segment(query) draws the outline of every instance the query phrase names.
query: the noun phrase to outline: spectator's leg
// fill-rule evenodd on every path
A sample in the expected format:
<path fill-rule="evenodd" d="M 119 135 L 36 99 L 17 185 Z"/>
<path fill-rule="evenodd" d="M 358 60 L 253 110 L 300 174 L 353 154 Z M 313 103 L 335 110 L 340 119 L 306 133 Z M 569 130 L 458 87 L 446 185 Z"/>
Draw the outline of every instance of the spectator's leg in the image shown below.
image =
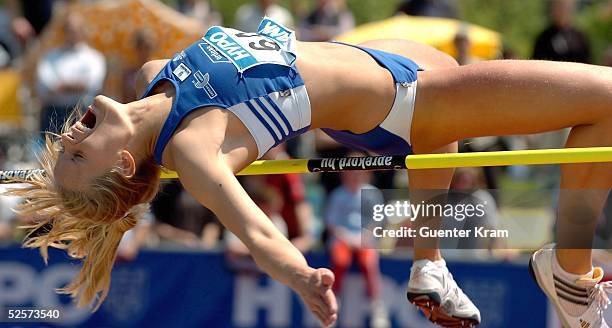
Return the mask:
<path fill-rule="evenodd" d="M 374 249 L 363 248 L 361 249 L 356 249 L 355 251 L 359 267 L 365 278 L 367 294 L 371 301 L 379 300 L 380 296 L 380 289 L 381 279 L 380 274 L 379 259 L 377 251 Z"/>
<path fill-rule="evenodd" d="M 338 295 L 342 287 L 343 279 L 346 273 L 349 269 L 351 265 L 352 261 L 352 251 L 350 247 L 344 242 L 337 239 L 332 242 L 330 251 L 331 261 L 331 269 L 335 276 L 335 280 L 333 290 Z"/>

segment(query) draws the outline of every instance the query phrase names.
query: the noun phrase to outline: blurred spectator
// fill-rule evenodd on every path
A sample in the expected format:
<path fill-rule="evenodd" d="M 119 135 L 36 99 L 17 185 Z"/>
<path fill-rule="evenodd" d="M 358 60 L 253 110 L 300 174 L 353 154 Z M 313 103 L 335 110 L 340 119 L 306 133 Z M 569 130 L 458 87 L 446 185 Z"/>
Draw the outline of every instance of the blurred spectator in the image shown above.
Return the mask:
<path fill-rule="evenodd" d="M 34 37 L 39 35 L 50 20 L 53 12 L 54 0 L 4 0 L 7 6 L 11 12 L 12 16 L 11 26 L 15 34 L 24 45 Z"/>
<path fill-rule="evenodd" d="M 274 20 L 279 23 L 288 27 L 293 27 L 294 25 L 293 19 L 291 13 L 286 9 L 276 4 L 276 0 L 258 0 L 254 3 L 242 5 L 235 13 L 234 28 L 248 32 L 256 32 L 263 17 L 267 17 Z"/>
<path fill-rule="evenodd" d="M 467 65 L 478 61 L 478 59 L 471 56 L 470 49 L 471 51 L 471 42 L 469 37 L 468 28 L 467 26 L 462 26 L 459 30 L 455 36 L 454 40 L 454 44 L 456 51 L 456 56 L 455 58 L 460 65 Z"/>
<path fill-rule="evenodd" d="M 153 214 L 149 212 L 140 219 L 135 227 L 125 233 L 119 245 L 117 253 L 117 259 L 120 261 L 131 261 L 136 258 L 140 250 L 145 244 L 150 234 L 154 219 Z"/>
<path fill-rule="evenodd" d="M 186 210 L 181 211 L 180 196 L 185 192 L 178 180 L 173 180 L 161 186 L 160 191 L 152 202 L 151 207 L 156 220 L 155 229 L 160 238 L 160 242 L 174 246 L 178 245 L 190 248 L 194 248 L 200 246 L 199 237 L 199 231 L 188 224 L 185 224 L 186 220 L 183 214 L 188 213 L 193 214 L 194 207 L 191 207 Z M 198 204 L 200 209 L 202 207 Z"/>
<path fill-rule="evenodd" d="M 497 229 L 499 218 L 499 214 L 496 201 L 488 190 L 484 189 L 484 177 L 480 168 L 473 168 L 457 168 L 454 175 L 450 188 L 452 192 L 449 195 L 448 202 L 451 204 L 485 204 L 484 217 L 474 215 L 469 216 L 462 220 L 455 220 L 453 217 L 448 220 L 444 220 L 444 223 L 450 226 L 456 226 L 462 229 L 471 230 L 475 227 L 483 227 L 486 229 Z M 460 243 L 459 248 L 472 249 L 493 249 L 493 240 L 485 240 L 482 238 L 463 238 Z"/>
<path fill-rule="evenodd" d="M 179 0 L 177 5 L 179 11 L 187 16 L 195 18 L 201 22 L 206 26 L 222 25 L 222 17 L 220 13 L 214 9 L 210 1 L 206 0 Z"/>
<path fill-rule="evenodd" d="M 3 69 L 9 66 L 11 61 L 11 57 L 9 53 L 5 47 L 0 43 L 0 69 Z"/>
<path fill-rule="evenodd" d="M 156 221 L 155 229 L 162 242 L 190 248 L 196 248 L 211 249 L 217 247 L 224 228 L 213 213 L 203 206 L 188 193 L 184 189 L 178 180 L 174 180 L 163 184 L 160 191 L 152 203 L 152 208 Z"/>
<path fill-rule="evenodd" d="M 280 213 L 282 206 L 282 198 L 275 189 L 267 188 L 260 184 L 261 188 L 249 188 L 249 195 L 255 203 L 283 235 L 287 237 L 287 227 Z M 232 270 L 244 272 L 261 273 L 261 269 L 257 266 L 251 257 L 248 248 L 242 243 L 238 237 L 228 230 L 225 230 L 225 234 L 224 239 L 226 243 L 226 255 L 228 263 Z"/>
<path fill-rule="evenodd" d="M 264 177 L 266 186 L 274 188 L 282 199 L 282 206 L 280 212 L 281 216 L 284 220 L 287 227 L 287 235 L 293 245 L 302 252 L 306 252 L 311 248 L 313 241 L 312 234 L 312 218 L 313 214 L 311 206 L 306 200 L 306 192 L 302 177 L 298 174 L 277 174 L 275 175 L 267 175 Z M 267 152 L 263 159 L 274 160 L 281 160 L 290 158 L 286 151 L 285 144 L 281 144 Z"/>
<path fill-rule="evenodd" d="M 9 66 L 11 61 L 20 55 L 21 55 L 22 49 L 21 45 L 17 37 L 13 31 L 11 26 L 12 24 L 10 14 L 8 11 L 1 7 L 0 8 L 0 68 Z"/>
<path fill-rule="evenodd" d="M 460 220 L 453 217 L 449 217 L 443 221 L 443 229 L 457 229 L 473 231 L 476 227 L 481 227 L 487 230 L 495 229 L 499 229 L 500 214 L 498 208 L 497 202 L 489 190 L 485 189 L 485 183 L 483 175 L 483 170 L 479 168 L 457 168 L 452 181 L 448 198 L 448 203 L 456 205 L 461 204 L 466 205 L 471 204 L 475 206 L 479 204 L 484 204 L 484 215 L 480 216 L 475 213 L 472 216 L 465 213 L 465 217 Z M 506 240 L 498 238 L 485 238 L 474 237 L 470 238 L 461 238 L 456 248 L 461 256 L 479 257 L 486 258 L 492 256 L 503 259 L 511 259 L 516 258 L 519 254 L 517 250 L 506 248 Z M 446 250 L 446 256 L 450 255 L 451 250 Z"/>
<path fill-rule="evenodd" d="M 175 247 L 182 248 L 199 248 L 200 245 L 198 235 L 194 234 L 194 233 L 167 223 L 157 221 L 155 225 L 155 233 L 159 236 L 162 247 L 175 248 Z M 177 215 L 177 220 L 181 220 L 180 219 Z"/>
<path fill-rule="evenodd" d="M 457 18 L 457 11 L 455 7 L 455 3 L 449 0 L 404 0 L 400 5 L 397 10 L 398 13 L 404 13 L 408 15 L 417 16 L 445 17 L 450 18 Z"/>
<path fill-rule="evenodd" d="M 140 29 L 134 33 L 133 40 L 134 50 L 137 60 L 134 66 L 124 68 L 122 75 L 121 102 L 126 103 L 136 100 L 139 95 L 136 94 L 135 81 L 136 83 L 136 75 L 142 65 L 148 61 L 152 60 L 152 53 L 155 48 L 156 38 L 153 32 L 147 29 Z"/>
<path fill-rule="evenodd" d="M 514 49 L 510 47 L 506 44 L 504 44 L 502 48 L 502 51 L 499 59 L 520 59 L 519 55 L 517 53 Z"/>
<path fill-rule="evenodd" d="M 336 279 L 333 288 L 335 293 L 339 296 L 345 275 L 350 268 L 354 257 L 365 279 L 367 295 L 371 302 L 372 327 L 385 327 L 389 326 L 388 316 L 383 304 L 380 299 L 380 287 L 381 283 L 378 252 L 364 240 L 362 241 L 361 211 L 362 203 L 366 202 L 373 205 L 380 202 L 379 197 L 370 197 L 371 193 L 362 195 L 361 191 L 365 189 L 377 189 L 369 184 L 371 177 L 371 172 L 365 171 L 347 171 L 340 174 L 342 184 L 331 193 L 326 214 L 326 223 L 331 236 L 330 245 L 331 269 L 334 273 Z M 364 154 L 350 153 L 349 156 L 361 156 Z M 366 209 L 372 206 L 365 205 Z"/>
<path fill-rule="evenodd" d="M 52 50 L 42 58 L 37 67 L 37 91 L 43 105 L 40 126 L 41 131 L 52 131 L 56 132 L 73 108 L 79 104 L 89 102 L 102 88 L 106 73 L 106 64 L 103 55 L 85 43 L 82 35 L 84 27 L 84 21 L 82 17 L 76 14 L 69 14 L 64 24 L 65 41 L 63 45 Z"/>
<path fill-rule="evenodd" d="M 355 21 L 353 15 L 346 5 L 346 0 L 317 0 L 315 9 L 301 22 L 300 33 L 300 39 L 306 41 L 325 41 L 332 40 L 334 37 L 355 27 Z"/>
<path fill-rule="evenodd" d="M 573 22 L 576 4 L 574 0 L 552 0 L 549 7 L 550 25 L 537 37 L 533 54 L 533 59 L 590 63 L 591 57 L 590 42 L 587 35 L 573 26 Z"/>
<path fill-rule="evenodd" d="M 187 192 L 183 188 L 178 198 L 177 218 L 178 216 L 182 223 L 181 225 L 198 236 L 201 247 L 205 249 L 212 249 L 217 247 L 222 236 L 224 229 L 218 219 L 213 212 L 203 206 Z"/>

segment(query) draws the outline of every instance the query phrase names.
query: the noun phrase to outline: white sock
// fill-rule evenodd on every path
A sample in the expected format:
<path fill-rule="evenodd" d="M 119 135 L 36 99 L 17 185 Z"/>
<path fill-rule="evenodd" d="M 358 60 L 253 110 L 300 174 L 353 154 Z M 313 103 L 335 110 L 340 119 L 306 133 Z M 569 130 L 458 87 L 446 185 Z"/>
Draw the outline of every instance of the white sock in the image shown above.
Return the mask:
<path fill-rule="evenodd" d="M 416 267 L 423 267 L 427 265 L 429 263 L 434 263 L 431 260 L 427 259 L 423 259 L 419 260 L 413 261 L 413 266 Z"/>
<path fill-rule="evenodd" d="M 413 262 L 413 266 L 418 267 L 423 267 L 430 263 L 432 263 L 441 268 L 442 268 L 446 267 L 446 263 L 444 259 L 439 260 L 435 261 L 432 261 L 428 259 L 420 259 L 422 260 L 417 260 Z"/>
<path fill-rule="evenodd" d="M 587 310 L 588 290 L 585 288 L 577 285 L 575 281 L 585 277 L 591 278 L 593 274 L 593 267 L 591 271 L 585 274 L 574 274 L 566 272 L 560 265 L 557 260 L 556 255 L 553 255 L 554 259 L 552 265 L 556 292 L 559 297 L 559 302 L 563 309 L 569 314 L 575 317 L 579 316 Z"/>
<path fill-rule="evenodd" d="M 446 267 L 446 263 L 444 259 L 441 259 L 433 262 L 439 267 Z"/>

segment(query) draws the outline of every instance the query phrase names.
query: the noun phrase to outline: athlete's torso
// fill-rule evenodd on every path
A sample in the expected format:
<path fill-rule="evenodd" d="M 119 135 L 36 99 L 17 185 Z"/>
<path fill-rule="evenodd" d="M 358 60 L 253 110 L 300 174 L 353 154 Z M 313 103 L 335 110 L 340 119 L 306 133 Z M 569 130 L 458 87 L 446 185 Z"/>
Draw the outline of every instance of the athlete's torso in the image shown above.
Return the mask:
<path fill-rule="evenodd" d="M 299 54 L 297 66 L 306 84 L 309 93 L 312 106 L 313 126 L 317 128 L 329 128 L 337 130 L 350 130 L 357 133 L 368 131 L 373 128 L 384 119 L 392 105 L 395 94 L 393 79 L 388 70 L 378 65 L 369 55 L 362 51 L 345 45 L 334 43 L 323 43 L 301 42 L 298 45 Z"/>
<path fill-rule="evenodd" d="M 357 133 L 369 131 L 384 119 L 393 103 L 395 92 L 392 77 L 387 70 L 374 62 L 371 56 L 360 50 L 343 45 L 330 43 L 303 43 L 294 41 L 290 52 L 288 48 L 278 56 L 266 56 L 268 52 L 276 50 L 283 40 L 277 43 L 268 36 L 264 39 L 253 34 L 236 31 L 230 36 L 235 40 L 242 37 L 249 41 L 241 45 L 251 47 L 250 51 L 256 55 L 262 54 L 258 59 L 278 62 L 255 65 L 246 56 L 242 56 L 242 49 L 227 47 L 226 39 L 213 31 L 208 32 L 207 36 L 173 58 L 151 85 L 145 96 L 161 78 L 173 82 L 177 90 L 175 104 L 168 118 L 175 124 L 161 133 L 156 159 L 161 163 L 161 152 L 182 119 L 195 109 L 208 106 L 226 108 L 240 106 L 254 113 L 262 123 L 261 131 L 267 130 L 272 138 L 268 141 L 275 144 L 309 129 L 324 127 L 336 130 L 347 130 Z M 308 109 L 310 118 L 292 127 L 296 120 L 291 117 L 291 111 L 304 112 Z M 300 86 L 306 90 L 305 95 L 283 107 L 283 99 L 290 93 L 298 95 Z M 299 109 L 307 101 L 309 108 Z M 258 133 L 247 126 L 251 134 Z"/>

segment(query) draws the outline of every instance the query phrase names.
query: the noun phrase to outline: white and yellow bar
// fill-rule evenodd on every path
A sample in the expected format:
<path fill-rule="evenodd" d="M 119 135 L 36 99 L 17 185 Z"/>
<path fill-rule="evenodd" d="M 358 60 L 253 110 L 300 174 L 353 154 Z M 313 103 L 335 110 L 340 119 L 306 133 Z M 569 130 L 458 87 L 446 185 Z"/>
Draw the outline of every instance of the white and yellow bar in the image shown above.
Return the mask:
<path fill-rule="evenodd" d="M 409 155 L 405 157 L 405 169 L 428 169 L 466 167 L 525 165 L 558 164 L 604 162 L 612 162 L 612 147 L 593 147 L 589 148 L 577 148 L 507 151 L 460 153 Z M 295 159 L 291 160 L 264 160 L 256 161 L 236 175 L 259 175 L 270 174 L 305 173 L 318 172 L 308 165 L 320 159 Z M 168 171 L 162 174 L 163 179 L 178 178 L 175 172 Z"/>
<path fill-rule="evenodd" d="M 468 153 L 442 154 L 410 155 L 406 157 L 406 167 L 409 169 L 424 169 L 466 167 L 499 166 L 523 165 L 558 164 L 581 163 L 606 162 L 612 162 L 612 147 L 593 147 L 589 148 L 575 148 L 553 149 L 509 151 L 478 152 Z"/>

